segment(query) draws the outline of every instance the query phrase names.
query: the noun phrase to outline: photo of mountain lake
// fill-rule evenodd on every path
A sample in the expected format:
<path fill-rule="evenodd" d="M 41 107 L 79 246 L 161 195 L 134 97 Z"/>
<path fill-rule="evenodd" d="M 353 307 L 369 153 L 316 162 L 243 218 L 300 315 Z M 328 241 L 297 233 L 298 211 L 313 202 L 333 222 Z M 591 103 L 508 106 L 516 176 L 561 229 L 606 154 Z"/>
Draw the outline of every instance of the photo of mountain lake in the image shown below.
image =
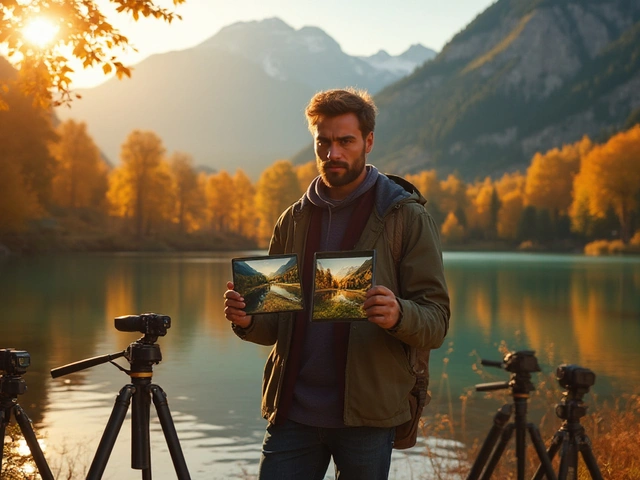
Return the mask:
<path fill-rule="evenodd" d="M 362 307 L 365 300 L 365 292 L 373 286 L 374 277 L 375 251 L 365 251 L 351 252 L 319 252 L 315 254 L 315 266 L 312 321 L 339 321 L 366 320 L 366 315 Z"/>
<path fill-rule="evenodd" d="M 232 259 L 232 271 L 235 290 L 244 297 L 246 305 L 245 312 L 251 315 L 265 313 L 271 313 L 303 310 L 303 298 L 298 266 L 298 255 L 292 255 L 279 255 L 237 258 Z"/>

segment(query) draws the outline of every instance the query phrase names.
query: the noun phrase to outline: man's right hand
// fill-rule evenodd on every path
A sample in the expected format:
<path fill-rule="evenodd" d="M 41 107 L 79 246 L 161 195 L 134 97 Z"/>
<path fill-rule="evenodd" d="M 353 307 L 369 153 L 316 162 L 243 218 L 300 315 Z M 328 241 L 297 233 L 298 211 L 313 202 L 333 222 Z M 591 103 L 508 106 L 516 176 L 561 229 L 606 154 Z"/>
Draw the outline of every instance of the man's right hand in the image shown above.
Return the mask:
<path fill-rule="evenodd" d="M 244 310 L 245 306 L 244 299 L 239 293 L 234 290 L 234 284 L 231 282 L 227 282 L 227 290 L 224 295 L 225 300 L 224 304 L 225 306 L 224 311 L 226 319 L 243 328 L 249 327 L 252 321 L 252 316 L 246 314 Z"/>

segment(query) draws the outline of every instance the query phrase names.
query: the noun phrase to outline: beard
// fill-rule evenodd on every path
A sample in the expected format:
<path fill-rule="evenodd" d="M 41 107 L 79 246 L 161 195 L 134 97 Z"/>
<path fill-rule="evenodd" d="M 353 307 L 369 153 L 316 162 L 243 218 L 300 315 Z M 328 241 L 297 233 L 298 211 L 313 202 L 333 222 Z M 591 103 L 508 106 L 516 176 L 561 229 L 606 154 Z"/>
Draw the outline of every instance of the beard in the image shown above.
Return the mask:
<path fill-rule="evenodd" d="M 317 168 L 323 182 L 328 187 L 341 187 L 349 184 L 357 179 L 365 168 L 366 158 L 365 148 L 364 147 L 360 155 L 351 167 L 347 162 L 337 161 L 323 161 L 317 157 L 316 160 Z M 345 170 L 338 172 L 327 171 L 327 170 L 335 167 L 341 167 Z"/>

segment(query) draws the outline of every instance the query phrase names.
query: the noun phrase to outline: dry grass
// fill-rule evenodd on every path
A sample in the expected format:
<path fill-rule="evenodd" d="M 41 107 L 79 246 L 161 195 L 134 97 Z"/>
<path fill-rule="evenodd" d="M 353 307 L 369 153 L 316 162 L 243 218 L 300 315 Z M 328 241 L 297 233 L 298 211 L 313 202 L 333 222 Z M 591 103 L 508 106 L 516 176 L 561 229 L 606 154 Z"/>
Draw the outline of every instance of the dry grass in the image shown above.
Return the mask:
<path fill-rule="evenodd" d="M 595 395 L 587 392 L 583 399 L 588 412 L 579 420 L 591 442 L 591 448 L 604 480 L 640 480 L 640 393 L 620 395 L 614 402 L 599 402 Z M 454 413 L 449 393 L 448 412 L 435 414 L 430 421 L 423 424 L 422 435 L 426 438 L 434 437 L 455 440 L 466 446 L 450 450 L 449 461 L 442 461 L 442 450 L 430 448 L 428 442 L 424 452 L 426 460 L 435 471 L 434 478 L 441 479 L 466 478 L 485 438 L 469 438 L 469 421 L 466 408 L 480 395 L 494 399 L 497 404 L 513 402 L 508 389 L 495 392 L 482 394 L 469 391 L 460 396 L 460 411 Z M 529 401 L 529 422 L 532 422 L 534 405 L 539 417 L 538 428 L 547 449 L 553 436 L 561 427 L 563 420 L 555 416 L 555 406 L 561 401 L 564 390 L 558 385 L 554 373 L 539 381 L 532 379 L 536 388 Z M 491 478 L 510 480 L 517 478 L 517 460 L 515 454 L 515 436 L 514 432 Z M 528 433 L 526 439 L 526 478 L 532 478 L 540 463 Z M 592 478 L 580 453 L 577 480 L 587 480 Z M 447 359 L 439 388 L 448 388 Z M 554 471 L 558 472 L 560 460 L 558 451 L 553 461 Z M 481 377 L 487 376 L 478 362 L 474 368 Z M 500 349 L 503 355 L 507 350 L 503 342 Z M 427 409 L 426 418 L 431 417 Z M 513 414 L 510 421 L 514 420 Z"/>

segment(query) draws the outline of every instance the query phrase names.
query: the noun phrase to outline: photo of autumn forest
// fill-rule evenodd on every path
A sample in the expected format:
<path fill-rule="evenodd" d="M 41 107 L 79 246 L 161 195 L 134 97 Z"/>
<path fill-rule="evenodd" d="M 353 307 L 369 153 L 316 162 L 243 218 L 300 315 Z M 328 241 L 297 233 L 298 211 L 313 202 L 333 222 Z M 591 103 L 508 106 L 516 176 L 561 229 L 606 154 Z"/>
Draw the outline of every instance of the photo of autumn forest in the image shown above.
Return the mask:
<path fill-rule="evenodd" d="M 279 255 L 275 256 L 249 257 L 232 259 L 233 280 L 235 288 L 245 299 L 247 314 L 272 313 L 290 311 L 298 311 L 303 309 L 303 298 L 298 268 L 297 255 Z"/>
<path fill-rule="evenodd" d="M 373 286 L 374 270 L 374 251 L 366 251 L 362 252 L 322 252 L 316 253 L 315 266 L 312 321 L 331 321 L 364 320 L 366 315 L 362 307 L 365 300 L 365 292 Z"/>

